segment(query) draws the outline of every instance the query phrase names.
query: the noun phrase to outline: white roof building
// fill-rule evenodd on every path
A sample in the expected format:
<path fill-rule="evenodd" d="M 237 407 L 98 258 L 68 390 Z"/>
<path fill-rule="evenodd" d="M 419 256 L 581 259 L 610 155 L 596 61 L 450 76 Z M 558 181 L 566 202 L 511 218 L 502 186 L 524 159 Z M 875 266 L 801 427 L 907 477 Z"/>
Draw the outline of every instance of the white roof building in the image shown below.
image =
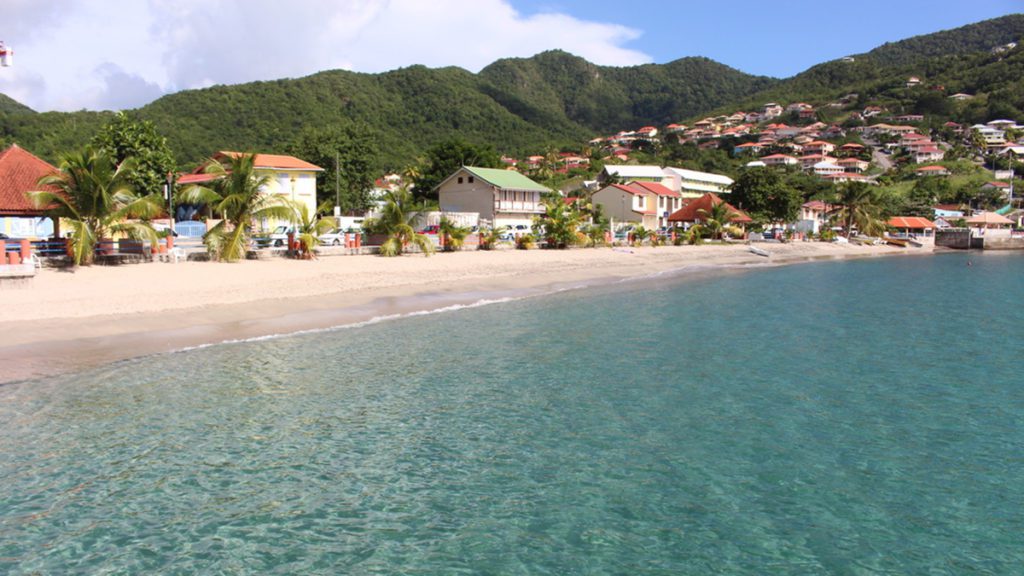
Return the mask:
<path fill-rule="evenodd" d="M 671 184 L 666 184 L 672 189 L 679 192 L 685 197 L 700 197 L 706 193 L 725 194 L 729 193 L 734 180 L 727 176 L 723 175 L 671 167 L 662 169 L 667 178 L 671 180 Z"/>

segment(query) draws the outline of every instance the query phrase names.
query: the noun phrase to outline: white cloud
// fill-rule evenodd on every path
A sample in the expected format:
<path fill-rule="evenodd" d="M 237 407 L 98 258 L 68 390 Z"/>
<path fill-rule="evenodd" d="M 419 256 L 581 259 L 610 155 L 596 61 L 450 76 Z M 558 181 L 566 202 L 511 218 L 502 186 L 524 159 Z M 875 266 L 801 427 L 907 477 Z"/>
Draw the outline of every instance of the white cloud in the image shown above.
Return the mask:
<path fill-rule="evenodd" d="M 19 34 L 2 38 L 17 49 L 16 67 L 0 69 L 0 91 L 38 110 L 136 107 L 164 93 L 182 89 L 307 75 L 321 70 L 341 68 L 374 73 L 419 63 L 434 67 L 456 65 L 475 71 L 501 57 L 524 57 L 557 47 L 604 65 L 629 65 L 651 61 L 645 53 L 623 47 L 641 33 L 619 25 L 584 20 L 555 12 L 523 16 L 505 0 L 227 0 L 83 0 L 75 1 L 5 0 L 5 19 L 16 23 Z"/>

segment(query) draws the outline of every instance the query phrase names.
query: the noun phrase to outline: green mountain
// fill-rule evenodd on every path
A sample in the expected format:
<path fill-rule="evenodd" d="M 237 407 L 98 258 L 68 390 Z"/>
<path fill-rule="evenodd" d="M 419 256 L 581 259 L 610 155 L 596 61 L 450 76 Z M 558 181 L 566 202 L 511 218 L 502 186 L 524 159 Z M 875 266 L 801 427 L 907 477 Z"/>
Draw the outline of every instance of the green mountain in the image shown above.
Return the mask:
<path fill-rule="evenodd" d="M 865 54 L 880 65 L 895 66 L 912 64 L 935 57 L 961 55 L 987 51 L 995 47 L 1020 40 L 1024 33 L 1024 14 L 1014 14 L 979 22 L 948 30 L 913 37 L 892 43 L 887 43 Z"/>
<path fill-rule="evenodd" d="M 825 103 L 851 91 L 860 94 L 860 103 L 879 100 L 901 109 L 934 108 L 964 120 L 983 120 L 992 115 L 1024 119 L 1024 55 L 1021 48 L 994 55 L 990 49 L 1024 37 L 1024 15 L 1013 15 L 884 45 L 849 61 L 826 62 L 786 80 L 752 76 L 704 58 L 685 58 L 668 63 L 626 67 L 599 66 L 559 50 L 530 57 L 498 60 L 477 74 L 455 67 L 437 69 L 415 66 L 374 75 L 332 70 L 301 78 L 190 90 L 168 95 L 132 112 L 140 118 L 153 121 L 183 165 L 193 164 L 221 148 L 282 152 L 303 127 L 351 124 L 379 140 L 385 166 L 401 168 L 433 144 L 453 135 L 512 154 L 541 151 L 549 146 L 576 145 L 595 136 L 650 125 L 656 126 L 718 112 L 754 108 L 767 101 Z M 37 113 L 0 94 L 0 141 L 16 141 L 47 159 L 85 144 L 113 114 L 107 112 Z M 938 85 L 950 92 L 978 93 L 978 98 L 951 111 L 925 88 Z M 924 86 L 911 93 L 903 86 L 910 75 L 921 77 Z"/>
<path fill-rule="evenodd" d="M 483 69 L 479 74 L 487 83 L 484 88 L 490 96 L 517 115 L 543 125 L 565 125 L 570 122 L 601 133 L 638 128 L 647 124 L 662 125 L 712 109 L 724 101 L 734 100 L 776 83 L 773 79 L 751 76 L 705 58 L 684 58 L 662 65 L 653 64 L 630 67 L 612 67 L 598 66 L 562 51 L 548 51 L 527 59 L 502 59 Z"/>
<path fill-rule="evenodd" d="M 994 48 L 1024 39 L 1024 15 L 1010 15 L 949 30 L 886 44 L 867 53 L 851 56 L 852 60 L 835 60 L 819 64 L 750 96 L 716 109 L 713 113 L 752 108 L 769 101 L 788 102 L 801 101 L 823 103 L 851 93 L 859 94 L 859 104 L 876 103 L 890 105 L 912 111 L 922 90 L 938 86 L 946 93 L 964 92 L 983 96 L 961 120 L 975 122 L 984 120 L 986 116 L 1019 116 L 1024 109 L 1024 95 L 1018 87 L 1024 76 L 1018 65 L 1022 47 L 993 54 Z M 916 91 L 908 91 L 905 84 L 912 75 L 922 80 L 922 87 Z M 991 104 L 995 111 L 990 113 L 978 107 L 979 103 Z"/>
<path fill-rule="evenodd" d="M 563 52 L 547 52 L 528 59 L 499 60 L 477 75 L 456 67 L 436 69 L 415 66 L 379 74 L 327 71 L 302 78 L 191 90 L 168 95 L 133 112 L 142 119 L 151 120 L 167 138 L 180 163 L 193 163 L 219 149 L 251 149 L 269 152 L 282 151 L 301 128 L 352 122 L 376 134 L 386 155 L 385 163 L 399 168 L 435 143 L 456 134 L 472 142 L 489 143 L 502 152 L 521 153 L 553 145 L 575 145 L 603 132 L 664 123 L 729 102 L 773 83 L 770 79 L 747 75 L 703 58 L 687 58 L 668 64 L 619 68 L 598 66 Z M 51 160 L 59 152 L 85 143 L 110 115 L 94 112 L 23 114 L 0 112 L 0 136 L 18 142 Z"/>
<path fill-rule="evenodd" d="M 3 94 L 0 94 L 0 114 L 34 113 L 34 111 L 30 108 Z"/>

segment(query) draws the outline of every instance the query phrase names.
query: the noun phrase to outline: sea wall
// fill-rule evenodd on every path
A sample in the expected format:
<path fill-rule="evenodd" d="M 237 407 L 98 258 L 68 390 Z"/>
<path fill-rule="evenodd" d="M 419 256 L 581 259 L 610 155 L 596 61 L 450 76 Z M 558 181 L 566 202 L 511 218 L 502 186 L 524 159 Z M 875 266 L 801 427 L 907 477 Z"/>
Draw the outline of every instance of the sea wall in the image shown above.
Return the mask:
<path fill-rule="evenodd" d="M 984 249 L 989 250 L 1024 250 L 1024 237 L 990 237 L 984 239 Z"/>
<path fill-rule="evenodd" d="M 967 230 L 937 230 L 935 236 L 935 246 L 957 249 L 966 249 L 970 248 L 969 244 L 970 240 L 970 232 Z"/>

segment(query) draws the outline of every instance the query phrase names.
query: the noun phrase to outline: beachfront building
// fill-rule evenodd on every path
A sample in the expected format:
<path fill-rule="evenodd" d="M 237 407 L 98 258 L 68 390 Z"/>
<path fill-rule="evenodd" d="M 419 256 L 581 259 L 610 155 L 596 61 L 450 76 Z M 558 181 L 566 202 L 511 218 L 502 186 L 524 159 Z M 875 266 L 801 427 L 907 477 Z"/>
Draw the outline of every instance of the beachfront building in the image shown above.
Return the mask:
<path fill-rule="evenodd" d="M 43 215 L 45 210 L 36 208 L 25 193 L 41 189 L 36 184 L 41 177 L 57 172 L 57 168 L 13 143 L 0 153 L 0 232 L 11 238 L 41 238 L 59 235 L 59 223 Z"/>
<path fill-rule="evenodd" d="M 659 224 L 659 217 L 657 206 L 659 196 L 636 181 L 628 184 L 609 184 L 601 188 L 592 195 L 592 202 L 596 205 L 600 205 L 604 214 L 610 218 L 615 223 L 627 223 L 635 225 L 640 225 L 648 229 L 656 229 Z"/>
<path fill-rule="evenodd" d="M 836 207 L 819 200 L 814 200 L 805 203 L 801 206 L 799 218 L 795 225 L 795 229 L 800 232 L 818 234 L 821 230 L 827 226 L 830 214 Z"/>
<path fill-rule="evenodd" d="M 316 192 L 316 175 L 324 169 L 293 156 L 256 153 L 254 159 L 254 172 L 257 178 L 269 175 L 270 181 L 264 192 L 280 197 L 305 206 L 311 216 L 315 214 L 317 209 Z M 176 182 L 179 186 L 208 183 L 214 179 L 214 175 L 205 173 L 207 164 L 203 164 L 191 173 L 179 176 Z M 239 157 L 247 153 L 230 151 L 219 151 L 211 158 L 229 167 L 231 159 Z M 280 225 L 290 224 L 290 222 L 273 220 L 259 223 L 263 229 L 271 229 Z M 184 219 L 183 214 L 177 213 L 176 220 Z"/>
<path fill-rule="evenodd" d="M 486 220 L 496 227 L 505 226 L 532 225 L 533 218 L 544 213 L 541 195 L 552 190 L 515 171 L 463 166 L 437 186 L 441 212 L 468 213 L 478 213 L 480 220 Z"/>
<path fill-rule="evenodd" d="M 933 236 L 936 228 L 935 223 L 924 217 L 904 216 L 891 217 L 886 223 L 891 228 L 895 230 L 895 236 L 900 237 L 911 237 L 922 236 L 929 237 Z"/>
<path fill-rule="evenodd" d="M 682 207 L 683 202 L 683 198 L 681 194 L 659 183 L 638 181 L 629 184 L 633 187 L 638 187 L 651 194 L 653 193 L 658 227 L 661 228 L 668 226 L 668 216 Z"/>
<path fill-rule="evenodd" d="M 714 206 L 724 203 L 733 214 L 729 224 L 738 226 L 745 231 L 745 226 L 753 221 L 749 215 L 726 202 L 715 193 L 707 193 L 696 199 L 686 199 L 681 209 L 671 214 L 668 219 L 670 225 L 688 228 L 692 225 L 704 222 Z"/>

